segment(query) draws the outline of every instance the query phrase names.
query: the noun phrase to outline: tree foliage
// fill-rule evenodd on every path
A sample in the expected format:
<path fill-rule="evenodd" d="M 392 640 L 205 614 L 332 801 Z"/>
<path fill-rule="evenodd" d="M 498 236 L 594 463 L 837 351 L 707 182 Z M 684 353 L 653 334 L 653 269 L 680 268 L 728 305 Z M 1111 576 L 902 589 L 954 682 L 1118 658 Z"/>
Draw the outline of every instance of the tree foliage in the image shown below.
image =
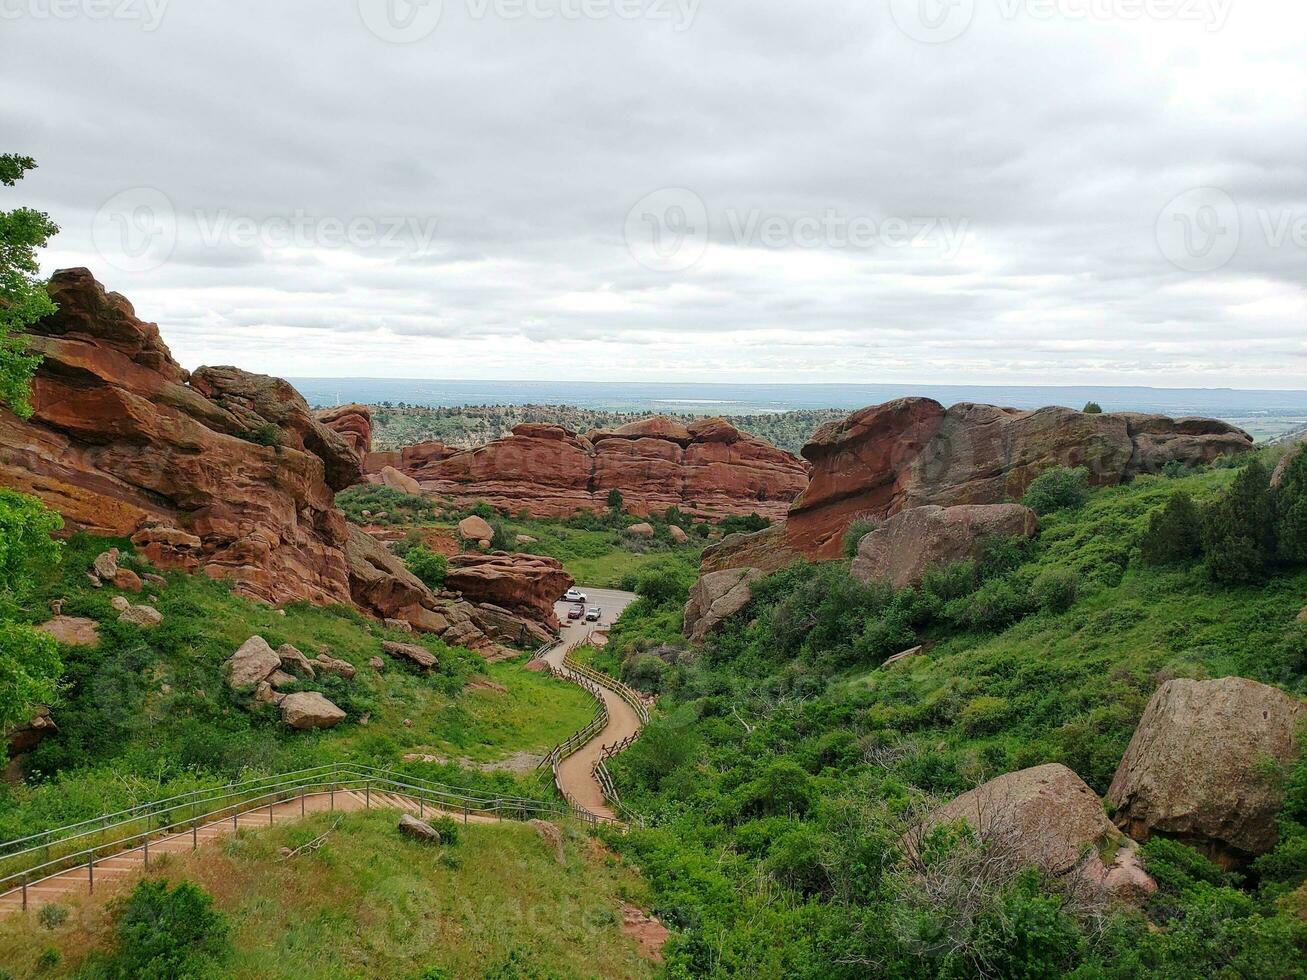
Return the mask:
<path fill-rule="evenodd" d="M 1022 499 L 1022 503 L 1029 507 L 1041 516 L 1065 509 L 1075 509 L 1084 505 L 1089 497 L 1089 471 L 1082 467 L 1073 469 L 1059 467 L 1045 471 L 1033 480 Z"/>
<path fill-rule="evenodd" d="M 1275 510 L 1270 484 L 1270 473 L 1260 460 L 1254 459 L 1239 472 L 1228 491 L 1205 510 L 1202 523 L 1203 548 L 1209 574 L 1214 581 L 1225 584 L 1235 584 L 1254 581 L 1263 576 L 1276 555 Z"/>
<path fill-rule="evenodd" d="M 1143 560 L 1152 565 L 1174 564 L 1199 558 L 1202 549 L 1201 528 L 1201 515 L 1192 497 L 1184 491 L 1176 491 L 1162 508 L 1150 514 L 1148 528 L 1140 540 L 1140 549 Z"/>
<path fill-rule="evenodd" d="M 17 606 L 27 598 L 40 571 L 57 563 L 60 556 L 60 544 L 50 536 L 63 526 L 62 519 L 35 499 L 0 487 L 0 727 L 26 720 L 36 704 L 46 703 L 54 697 L 60 669 L 57 647 L 52 638 L 12 618 Z"/>
<path fill-rule="evenodd" d="M 31 415 L 30 383 L 40 362 L 39 356 L 30 353 L 22 333 L 27 326 L 54 312 L 55 307 L 39 277 L 39 264 L 35 253 L 59 230 L 46 213 L 27 208 L 19 208 L 9 211 L 0 211 L 0 403 L 24 418 Z M 36 165 L 33 158 L 11 154 L 0 155 L 0 185 L 13 186 Z"/>

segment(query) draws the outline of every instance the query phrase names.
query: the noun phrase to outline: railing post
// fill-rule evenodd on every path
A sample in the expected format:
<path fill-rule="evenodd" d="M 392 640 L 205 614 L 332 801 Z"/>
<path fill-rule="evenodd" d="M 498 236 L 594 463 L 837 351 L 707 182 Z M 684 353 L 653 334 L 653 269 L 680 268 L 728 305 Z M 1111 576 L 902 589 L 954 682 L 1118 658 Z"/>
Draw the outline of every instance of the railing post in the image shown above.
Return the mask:
<path fill-rule="evenodd" d="M 234 808 L 232 816 L 233 832 L 236 832 L 238 829 L 238 815 L 239 811 Z"/>
<path fill-rule="evenodd" d="M 422 797 L 418 795 L 419 811 L 419 815 L 420 819 L 424 818 L 424 801 Z"/>
<path fill-rule="evenodd" d="M 193 820 L 192 827 L 192 835 L 193 851 L 198 849 L 198 821 Z"/>
<path fill-rule="evenodd" d="M 469 822 L 469 805 L 465 802 L 463 805 L 463 811 L 464 821 L 465 825 Z"/>
<path fill-rule="evenodd" d="M 300 798 L 301 810 L 301 817 L 303 818 L 305 815 L 305 788 L 301 786 Z"/>
<path fill-rule="evenodd" d="M 334 797 L 335 787 L 333 782 L 329 788 L 329 812 L 334 810 Z"/>
<path fill-rule="evenodd" d="M 22 883 L 22 909 L 25 913 L 28 908 L 28 891 L 27 893 L 28 884 L 27 877 L 25 873 Z"/>
<path fill-rule="evenodd" d="M 149 865 L 149 844 L 150 836 L 147 828 L 147 832 L 144 839 L 144 865 L 146 870 L 148 871 Z"/>
<path fill-rule="evenodd" d="M 365 783 L 365 809 L 370 809 L 370 780 Z"/>
<path fill-rule="evenodd" d="M 93 894 L 94 882 L 94 857 L 93 853 L 88 858 L 88 892 Z"/>

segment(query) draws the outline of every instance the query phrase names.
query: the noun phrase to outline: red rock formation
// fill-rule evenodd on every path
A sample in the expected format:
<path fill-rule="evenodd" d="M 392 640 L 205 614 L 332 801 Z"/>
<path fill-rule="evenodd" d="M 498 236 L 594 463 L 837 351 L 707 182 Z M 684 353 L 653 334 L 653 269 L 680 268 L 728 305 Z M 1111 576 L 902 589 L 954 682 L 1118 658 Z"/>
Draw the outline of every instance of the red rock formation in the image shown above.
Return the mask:
<path fill-rule="evenodd" d="M 628 512 L 645 515 L 675 506 L 695 516 L 717 516 L 755 513 L 779 518 L 807 482 L 804 463 L 719 419 L 699 420 L 688 426 L 660 416 L 584 437 L 559 426 L 531 423 L 516 426 L 510 436 L 474 450 L 458 451 L 439 443 L 425 443 L 396 452 L 369 454 L 366 465 L 371 480 L 389 465 L 417 480 L 428 495 L 448 497 L 461 504 L 483 501 L 514 514 L 525 509 L 536 517 L 566 517 L 578 510 L 603 511 L 611 489 L 621 492 Z"/>
<path fill-rule="evenodd" d="M 533 555 L 495 552 L 491 554 L 463 554 L 450 559 L 446 587 L 477 603 L 489 603 L 525 617 L 552 630 L 560 627 L 555 612 L 555 603 L 574 584 L 574 580 L 556 559 Z"/>
<path fill-rule="evenodd" d="M 931 399 L 908 398 L 861 410 L 843 421 L 821 428 L 802 454 L 814 464 L 809 488 L 790 508 L 786 535 L 788 546 L 812 559 L 825 560 L 840 556 L 842 534 L 858 517 L 883 518 L 909 507 L 927 505 L 990 504 L 1019 499 L 1036 475 L 1055 466 L 1086 467 L 1093 485 L 1115 485 L 1142 473 L 1156 473 L 1169 462 L 1198 463 L 1251 448 L 1252 440 L 1244 431 L 1220 421 L 1131 414 L 1087 414 L 1060 407 L 1026 411 L 963 403 L 946 410 Z"/>
<path fill-rule="evenodd" d="M 371 409 L 366 405 L 350 404 L 321 411 L 317 414 L 318 421 L 341 436 L 362 461 L 371 451 L 372 439 L 372 428 Z"/>
<path fill-rule="evenodd" d="M 49 290 L 59 310 L 31 328 L 31 347 L 45 357 L 33 383 L 34 415 L 26 421 L 0 409 L 0 484 L 37 496 L 64 516 L 67 529 L 132 538 L 137 547 L 159 566 L 203 569 L 209 576 L 231 580 L 238 592 L 261 601 L 357 602 L 366 612 L 385 616 L 412 614 L 420 627 L 458 644 L 488 644 L 469 619 L 392 566 L 383 568 L 347 554 L 349 544 L 359 546 L 334 502 L 334 492 L 361 480 L 361 461 L 346 439 L 315 418 L 300 395 L 287 382 L 226 367 L 200 369 L 191 376 L 173 360 L 155 325 L 141 321 L 126 298 L 106 291 L 85 268 L 56 272 Z"/>

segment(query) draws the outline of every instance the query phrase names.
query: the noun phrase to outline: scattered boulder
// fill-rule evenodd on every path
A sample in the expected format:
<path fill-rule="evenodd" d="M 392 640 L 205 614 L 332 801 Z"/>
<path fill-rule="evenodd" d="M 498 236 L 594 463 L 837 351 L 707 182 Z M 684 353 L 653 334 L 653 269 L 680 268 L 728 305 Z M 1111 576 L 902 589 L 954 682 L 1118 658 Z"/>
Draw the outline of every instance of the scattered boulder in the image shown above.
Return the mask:
<path fill-rule="evenodd" d="M 156 628 L 161 625 L 163 618 L 162 614 L 152 606 L 146 605 L 132 605 L 119 614 L 119 621 L 147 629 Z"/>
<path fill-rule="evenodd" d="M 292 645 L 288 643 L 278 648 L 276 652 L 280 660 L 280 666 L 291 673 L 312 678 L 316 676 L 314 665 L 302 652 Z"/>
<path fill-rule="evenodd" d="M 125 596 L 114 596 L 110 601 L 111 606 L 116 612 L 125 613 L 131 606 L 131 602 Z"/>
<path fill-rule="evenodd" d="M 373 657 L 368 659 L 368 665 L 375 670 L 380 671 L 384 670 L 385 662 L 379 657 Z"/>
<path fill-rule="evenodd" d="M 114 575 L 112 580 L 115 587 L 123 591 L 138 593 L 143 589 L 142 579 L 134 572 L 129 569 L 119 567 Z"/>
<path fill-rule="evenodd" d="M 695 642 L 702 642 L 716 626 L 745 607 L 751 599 L 751 585 L 763 577 L 765 573 L 756 568 L 722 570 L 703 575 L 692 589 L 684 610 L 684 634 Z"/>
<path fill-rule="evenodd" d="M 896 590 L 919 584 L 926 571 L 934 566 L 979 558 L 988 542 L 998 539 L 1035 536 L 1039 519 L 1029 508 L 1016 504 L 941 506 L 930 505 L 901 511 L 861 538 L 851 569 L 853 577 L 863 582 L 889 582 Z"/>
<path fill-rule="evenodd" d="M 553 849 L 556 862 L 560 865 L 565 864 L 565 856 L 563 836 L 561 829 L 555 824 L 539 819 L 532 819 L 528 823 L 545 842 Z"/>
<path fill-rule="evenodd" d="M 341 659 L 335 658 L 325 653 L 320 653 L 313 662 L 318 671 L 324 674 L 333 674 L 346 679 L 353 679 L 356 675 L 357 671 L 353 664 Z"/>
<path fill-rule="evenodd" d="M 48 737 L 58 733 L 59 729 L 52 716 L 49 707 L 41 706 L 36 711 L 31 719 L 26 723 L 15 727 L 7 733 L 8 753 L 11 758 L 30 752 Z"/>
<path fill-rule="evenodd" d="M 440 833 L 428 823 L 418 819 L 409 814 L 403 814 L 398 823 L 398 829 L 401 834 L 422 841 L 436 844 L 440 844 L 442 839 Z"/>
<path fill-rule="evenodd" d="M 476 515 L 472 515 L 459 522 L 458 533 L 465 541 L 487 541 L 493 538 L 493 528 L 486 520 Z"/>
<path fill-rule="evenodd" d="M 515 538 L 515 543 L 521 545 L 537 543 L 537 538 L 530 535 L 522 534 L 517 534 Z"/>
<path fill-rule="evenodd" d="M 300 730 L 334 727 L 346 718 L 346 713 L 324 696 L 316 692 L 297 692 L 285 696 L 280 703 L 282 720 L 291 727 Z"/>
<path fill-rule="evenodd" d="M 654 527 L 650 524 L 646 522 L 642 522 L 630 526 L 625 529 L 625 533 L 635 537 L 646 539 L 652 539 L 656 532 Z"/>
<path fill-rule="evenodd" d="M 1236 867 L 1270 850 L 1278 840 L 1276 817 L 1284 798 L 1278 780 L 1265 770 L 1268 764 L 1287 765 L 1298 757 L 1297 728 L 1307 716 L 1305 703 L 1279 690 L 1244 678 L 1228 677 L 1209 681 L 1177 679 L 1164 683 L 1151 697 L 1109 788 L 1107 799 L 1115 808 L 1114 820 L 1129 836 L 1142 841 L 1156 834 L 1178 838 L 1200 849 L 1226 867 Z"/>
<path fill-rule="evenodd" d="M 280 689 L 297 683 L 297 678 L 279 669 L 274 671 L 267 679 L 267 683 L 275 689 Z"/>
<path fill-rule="evenodd" d="M 117 561 L 120 555 L 119 549 L 113 548 L 95 557 L 92 567 L 93 574 L 103 582 L 112 582 L 119 571 Z"/>
<path fill-rule="evenodd" d="M 412 625 L 404 620 L 392 618 L 386 618 L 383 623 L 387 628 L 407 633 L 414 633 Z"/>
<path fill-rule="evenodd" d="M 960 819 L 969 825 L 982 844 L 1007 853 L 1058 877 L 1077 872 L 1118 900 L 1140 903 L 1156 890 L 1156 883 L 1143 869 L 1136 844 L 1120 832 L 1106 816 L 1099 798 L 1076 774 L 1061 764 L 1051 763 L 1003 775 L 959 796 L 928 815 L 920 827 L 921 833 Z"/>
<path fill-rule="evenodd" d="M 143 573 L 140 578 L 146 583 L 160 589 L 166 587 L 167 583 L 165 578 L 159 575 L 152 573 Z"/>
<path fill-rule="evenodd" d="M 389 465 L 383 467 L 379 473 L 380 481 L 384 486 L 415 496 L 421 496 L 422 488 L 418 481 L 400 471 L 394 467 Z"/>
<path fill-rule="evenodd" d="M 438 662 L 436 656 L 423 647 L 412 644 L 408 644 L 391 641 L 383 641 L 382 646 L 383 651 L 393 657 L 409 661 L 425 671 L 435 668 Z"/>
<path fill-rule="evenodd" d="M 689 536 L 685 530 L 676 525 L 669 525 L 668 532 L 670 537 L 676 544 L 685 544 L 688 540 Z"/>
<path fill-rule="evenodd" d="M 63 645 L 95 647 L 99 645 L 98 623 L 92 619 L 57 615 L 52 619 L 34 628 L 51 636 Z"/>
<path fill-rule="evenodd" d="M 288 696 L 275 690 L 269 681 L 265 680 L 259 682 L 256 686 L 252 699 L 254 703 L 263 704 L 279 704 Z"/>
<path fill-rule="evenodd" d="M 232 656 L 226 663 L 229 685 L 234 689 L 241 689 L 253 687 L 265 680 L 282 665 L 282 657 L 260 636 L 256 635 L 249 638 Z"/>

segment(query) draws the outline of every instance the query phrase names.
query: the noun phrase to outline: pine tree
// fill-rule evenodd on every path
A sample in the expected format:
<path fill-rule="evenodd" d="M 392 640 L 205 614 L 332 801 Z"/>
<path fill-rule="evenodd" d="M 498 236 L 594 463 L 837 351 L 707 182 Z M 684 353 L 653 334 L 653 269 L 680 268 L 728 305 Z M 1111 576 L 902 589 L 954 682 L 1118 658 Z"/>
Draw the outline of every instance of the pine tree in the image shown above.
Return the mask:
<path fill-rule="evenodd" d="M 1197 558 L 1202 554 L 1201 535 L 1201 515 L 1191 496 L 1183 491 L 1176 491 L 1164 506 L 1151 514 L 1148 527 L 1140 541 L 1141 556 L 1146 563 L 1156 565 L 1180 563 Z"/>
<path fill-rule="evenodd" d="M 1287 561 L 1297 563 L 1307 562 L 1307 450 L 1299 450 L 1288 462 L 1275 493 L 1277 532 L 1280 557 Z"/>
<path fill-rule="evenodd" d="M 1208 507 L 1203 517 L 1203 545 L 1208 571 L 1214 581 L 1231 585 L 1259 580 L 1275 557 L 1275 508 L 1270 486 L 1270 474 L 1260 461 L 1254 460 L 1239 472 L 1230 488 L 1223 496 Z"/>

